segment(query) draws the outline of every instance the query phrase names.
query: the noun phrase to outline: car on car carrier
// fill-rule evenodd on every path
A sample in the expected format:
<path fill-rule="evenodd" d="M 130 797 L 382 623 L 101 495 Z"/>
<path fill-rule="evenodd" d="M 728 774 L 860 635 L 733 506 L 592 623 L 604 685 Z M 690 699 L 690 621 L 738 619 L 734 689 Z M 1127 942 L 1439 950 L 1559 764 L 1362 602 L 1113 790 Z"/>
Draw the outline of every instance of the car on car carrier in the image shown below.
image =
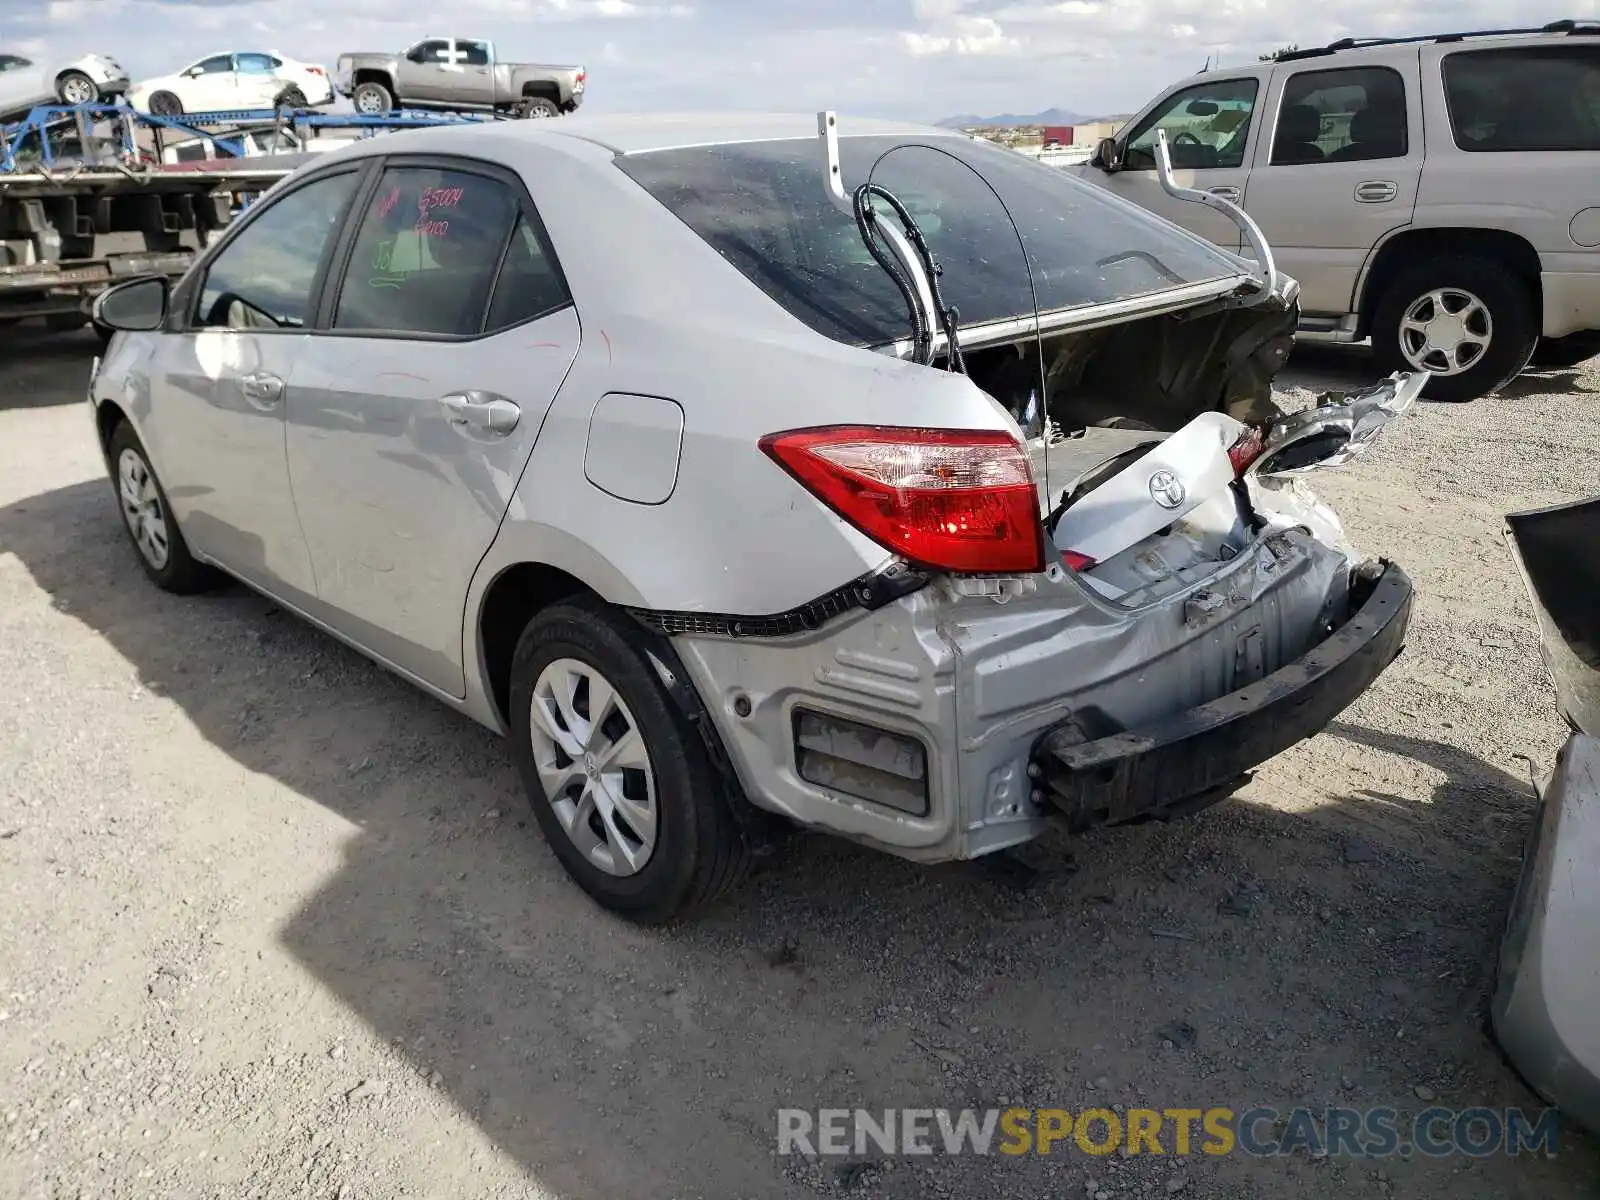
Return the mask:
<path fill-rule="evenodd" d="M 1180 183 L 1239 201 L 1263 230 L 1284 269 L 1301 283 L 1301 336 L 1349 343 L 1369 338 L 1383 370 L 1428 370 L 1427 400 L 1464 401 L 1495 391 L 1527 366 L 1569 367 L 1600 351 L 1600 39 L 1600 23 L 1561 21 L 1536 29 L 1359 40 L 1279 54 L 1273 62 L 1212 69 L 1168 88 L 1100 147 L 1078 175 L 1237 251 L 1243 249 L 1237 228 L 1222 216 L 1168 196 L 1155 178 L 1154 137 L 1165 130 Z"/>
<path fill-rule="evenodd" d="M 1270 388 L 1293 335 L 1296 290 L 1252 231 L 1255 263 L 1028 158 L 949 130 L 818 116 L 654 115 L 403 132 L 320 155 L 257 201 L 171 290 L 164 278 L 125 284 L 99 298 L 96 319 L 119 330 L 89 382 L 90 411 L 139 563 L 158 587 L 190 593 L 232 574 L 508 738 L 537 820 L 564 867 L 599 903 L 638 919 L 660 919 L 711 900 L 793 826 L 829 831 L 924 863 L 976 858 L 1029 840 L 1056 821 L 1078 834 L 1104 824 L 1184 814 L 1229 796 L 1266 757 L 1322 729 L 1400 653 L 1413 596 L 1401 567 L 1357 553 L 1303 477 L 1357 453 L 1415 400 L 1420 372 L 1284 413 Z"/>

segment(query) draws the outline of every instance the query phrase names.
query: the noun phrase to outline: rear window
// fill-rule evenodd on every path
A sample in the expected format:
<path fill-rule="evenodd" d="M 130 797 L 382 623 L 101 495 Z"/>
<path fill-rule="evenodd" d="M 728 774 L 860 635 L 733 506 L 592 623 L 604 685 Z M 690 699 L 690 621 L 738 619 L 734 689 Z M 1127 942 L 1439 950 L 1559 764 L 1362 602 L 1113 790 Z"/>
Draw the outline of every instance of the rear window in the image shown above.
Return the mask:
<path fill-rule="evenodd" d="M 1454 52 L 1443 59 L 1443 77 L 1455 142 L 1462 150 L 1479 152 L 1600 151 L 1600 46 L 1540 46 Z"/>
<path fill-rule="evenodd" d="M 914 215 L 943 271 L 939 284 L 965 326 L 1032 314 L 1029 267 L 1041 314 L 1137 297 L 1240 274 L 1241 264 L 1185 231 L 1053 168 L 1001 147 L 951 138 L 918 144 L 887 137 L 853 137 L 840 140 L 842 174 L 853 188 L 869 176 L 894 193 Z M 812 138 L 699 146 L 619 156 L 616 164 L 785 309 L 829 338 L 876 346 L 906 337 L 910 331 L 906 304 L 892 280 L 869 254 L 850 215 L 829 199 L 821 151 Z"/>

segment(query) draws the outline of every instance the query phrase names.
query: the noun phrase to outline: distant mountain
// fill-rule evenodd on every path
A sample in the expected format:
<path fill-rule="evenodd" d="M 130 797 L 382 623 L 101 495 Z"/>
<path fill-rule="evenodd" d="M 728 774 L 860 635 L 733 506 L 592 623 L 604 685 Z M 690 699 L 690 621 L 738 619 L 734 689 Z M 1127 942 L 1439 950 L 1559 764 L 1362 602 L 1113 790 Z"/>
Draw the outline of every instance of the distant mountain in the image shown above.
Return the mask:
<path fill-rule="evenodd" d="M 1034 114 L 1003 114 L 992 116 L 982 116 L 967 114 L 950 117 L 936 123 L 941 127 L 954 128 L 977 126 L 1073 125 L 1089 123 L 1097 118 L 1058 108 L 1053 108 Z"/>

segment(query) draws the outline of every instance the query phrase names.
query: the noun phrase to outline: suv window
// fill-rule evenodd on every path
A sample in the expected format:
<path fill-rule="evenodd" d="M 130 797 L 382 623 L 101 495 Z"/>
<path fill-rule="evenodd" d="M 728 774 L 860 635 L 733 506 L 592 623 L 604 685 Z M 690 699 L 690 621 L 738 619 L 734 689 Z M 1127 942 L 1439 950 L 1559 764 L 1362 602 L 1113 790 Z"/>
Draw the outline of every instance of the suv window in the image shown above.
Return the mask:
<path fill-rule="evenodd" d="M 262 209 L 219 254 L 208 269 L 195 317 L 196 328 L 302 328 L 311 316 L 316 273 L 330 238 L 339 226 L 354 189 L 359 173 L 350 171 L 334 176 L 324 177 L 264 203 Z"/>
<path fill-rule="evenodd" d="M 429 167 L 392 167 L 386 171 L 361 222 L 340 294 L 333 324 L 336 329 L 470 336 L 482 332 L 491 292 L 521 205 L 517 194 L 502 181 L 469 172 Z"/>
<path fill-rule="evenodd" d="M 458 41 L 456 45 L 461 56 L 459 61 L 468 66 L 484 66 L 489 64 L 489 56 L 487 44 L 480 41 Z"/>
<path fill-rule="evenodd" d="M 866 180 L 870 171 L 911 210 L 942 267 L 941 287 L 947 301 L 958 307 L 963 326 L 1016 318 L 1033 313 L 1030 271 L 1041 313 L 1148 295 L 1240 273 L 1239 263 L 1193 235 L 1067 173 L 993 144 L 940 138 L 937 149 L 907 145 L 899 138 L 871 135 L 840 138 L 841 169 L 847 181 Z M 851 213 L 835 207 L 819 174 L 814 145 L 800 139 L 698 146 L 617 156 L 616 165 L 792 316 L 826 336 L 853 344 L 882 345 L 909 336 L 905 299 L 865 246 Z M 996 192 L 1016 225 L 1001 211 Z"/>
<path fill-rule="evenodd" d="M 1454 137 L 1459 149 L 1479 152 L 1600 151 L 1600 47 L 1540 46 L 1453 52 L 1443 59 L 1444 86 Z"/>
<path fill-rule="evenodd" d="M 1210 81 L 1179 91 L 1146 118 L 1126 142 L 1123 154 L 1125 170 L 1155 170 L 1156 130 L 1165 130 L 1173 168 L 1184 169 L 1235 168 L 1242 166 L 1259 85 L 1255 78 Z"/>
<path fill-rule="evenodd" d="M 1408 131 L 1404 82 L 1398 72 L 1384 66 L 1296 72 L 1285 83 L 1273 142 L 1271 165 L 1302 165 L 1310 163 L 1360 161 L 1404 157 L 1408 152 Z"/>

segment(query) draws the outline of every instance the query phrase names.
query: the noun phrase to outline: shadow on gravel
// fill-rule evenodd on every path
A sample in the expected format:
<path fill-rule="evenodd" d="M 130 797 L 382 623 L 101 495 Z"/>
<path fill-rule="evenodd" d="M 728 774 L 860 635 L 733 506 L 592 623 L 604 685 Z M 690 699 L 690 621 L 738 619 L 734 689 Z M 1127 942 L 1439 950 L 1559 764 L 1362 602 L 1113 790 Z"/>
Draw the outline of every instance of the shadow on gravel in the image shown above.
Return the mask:
<path fill-rule="evenodd" d="M 1414 1114 L 1424 1081 L 1449 1105 L 1533 1105 L 1478 1029 L 1483 945 L 1497 935 L 1510 875 L 1453 872 L 1375 837 L 1367 855 L 1351 855 L 1337 816 L 1313 821 L 1254 803 L 1230 803 L 1176 825 L 1111 830 L 1072 845 L 1047 837 L 1024 855 L 1039 872 L 1029 887 L 1007 888 L 971 868 L 924 869 L 823 838 L 799 838 L 777 863 L 696 924 L 640 931 L 603 914 L 567 882 L 533 826 L 499 742 L 243 588 L 185 601 L 156 592 L 139 572 L 103 480 L 0 507 L 0 555 L 15 555 L 60 611 L 86 625 L 136 667 L 145 688 L 175 704 L 214 747 L 282 784 L 283 820 L 295 821 L 302 796 L 358 826 L 340 873 L 299 911 L 283 913 L 282 941 L 304 966 L 472 1118 L 544 1191 L 570 1200 L 837 1193 L 890 1197 L 1084 1194 L 1085 1175 L 1118 1194 L 1334 1197 L 1377 1188 L 1377 1170 L 1406 1198 L 1588 1197 L 1600 1166 L 1594 1147 L 1569 1139 L 1559 1160 L 1370 1161 L 1196 1157 L 1180 1169 L 1168 1158 L 940 1157 L 858 1167 L 775 1158 L 775 1108 L 1123 1104 L 1173 1107 L 1391 1104 Z M 1472 785 L 1459 795 L 1391 798 L 1411 823 L 1435 829 L 1463 820 L 1475 787 L 1522 788 L 1457 750 L 1446 769 Z M 1344 725 L 1339 733 L 1402 753 L 1448 753 Z"/>

